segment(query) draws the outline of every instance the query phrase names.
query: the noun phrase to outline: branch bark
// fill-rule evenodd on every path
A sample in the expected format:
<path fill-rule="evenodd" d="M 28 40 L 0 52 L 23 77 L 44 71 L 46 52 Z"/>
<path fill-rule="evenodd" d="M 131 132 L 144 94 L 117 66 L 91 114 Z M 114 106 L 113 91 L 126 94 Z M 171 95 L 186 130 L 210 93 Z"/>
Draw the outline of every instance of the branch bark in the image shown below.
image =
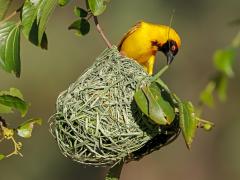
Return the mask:
<path fill-rule="evenodd" d="M 98 31 L 100 34 L 102 38 L 105 42 L 107 45 L 109 49 L 110 47 L 111 49 L 112 45 L 107 38 L 104 33 L 100 25 L 99 26 L 98 18 L 95 16 L 93 16 L 94 22 Z"/>

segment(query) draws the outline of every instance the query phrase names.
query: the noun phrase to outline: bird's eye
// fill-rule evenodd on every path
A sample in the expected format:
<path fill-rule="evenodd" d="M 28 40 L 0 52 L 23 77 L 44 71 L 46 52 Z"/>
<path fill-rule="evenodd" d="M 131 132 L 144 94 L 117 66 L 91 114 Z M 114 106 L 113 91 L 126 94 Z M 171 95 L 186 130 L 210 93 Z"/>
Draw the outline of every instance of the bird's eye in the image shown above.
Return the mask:
<path fill-rule="evenodd" d="M 172 45 L 171 47 L 171 51 L 174 52 L 175 52 L 177 48 L 176 45 Z"/>

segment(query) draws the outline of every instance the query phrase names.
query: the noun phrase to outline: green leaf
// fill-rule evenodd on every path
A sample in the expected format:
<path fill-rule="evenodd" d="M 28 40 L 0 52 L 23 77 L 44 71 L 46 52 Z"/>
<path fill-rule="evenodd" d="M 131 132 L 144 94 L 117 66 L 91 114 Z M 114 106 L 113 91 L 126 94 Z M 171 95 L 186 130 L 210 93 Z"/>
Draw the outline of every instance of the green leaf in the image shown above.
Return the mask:
<path fill-rule="evenodd" d="M 105 10 L 106 8 L 105 2 L 110 2 L 107 0 L 88 0 L 89 7 L 94 16 L 98 16 L 102 14 Z"/>
<path fill-rule="evenodd" d="M 4 114 L 8 114 L 13 112 L 11 107 L 10 107 L 0 104 L 0 113 Z"/>
<path fill-rule="evenodd" d="M 154 81 L 159 85 L 169 94 L 171 94 L 171 93 L 168 87 L 161 79 L 158 79 Z"/>
<path fill-rule="evenodd" d="M 169 90 L 165 84 L 161 81 L 158 82 L 160 83 L 153 82 L 148 86 L 144 86 L 140 88 L 137 89 L 134 95 L 134 98 L 138 106 L 142 112 L 150 118 L 154 122 L 160 125 L 164 125 L 169 124 L 174 120 L 175 116 L 173 98 L 171 95 Z"/>
<path fill-rule="evenodd" d="M 232 68 L 236 57 L 236 49 L 234 48 L 226 48 L 228 49 L 218 50 L 216 51 L 214 55 L 214 65 L 216 69 L 225 74 L 229 77 L 232 77 L 234 73 L 233 72 Z"/>
<path fill-rule="evenodd" d="M 2 20 L 4 18 L 7 11 L 12 1 L 13 0 L 0 0 L 0 20 Z"/>
<path fill-rule="evenodd" d="M 186 144 L 189 149 L 191 148 L 191 146 L 193 139 L 195 136 L 197 126 L 197 122 L 198 122 L 196 117 L 194 108 L 191 102 L 179 102 L 179 109 L 180 121 L 180 125 Z"/>
<path fill-rule="evenodd" d="M 78 17 L 86 17 L 88 14 L 89 13 L 85 10 L 79 7 L 75 6 L 74 10 L 74 14 Z"/>
<path fill-rule="evenodd" d="M 152 120 L 156 123 L 160 125 L 164 125 L 169 124 L 169 123 L 165 117 L 165 115 L 161 107 L 158 103 L 158 101 L 157 103 L 158 95 L 151 91 L 152 90 L 148 87 L 146 86 L 142 88 L 142 89 L 144 93 L 147 98 L 148 102 L 148 114 L 147 114 L 151 119 Z"/>
<path fill-rule="evenodd" d="M 47 49 L 47 37 L 45 31 L 47 23 L 48 20 L 50 16 L 57 4 L 57 0 L 34 0 L 36 1 L 30 0 L 26 0 L 23 7 L 22 12 L 22 18 L 23 32 L 25 37 L 31 42 L 35 45 L 40 46 L 44 49 Z"/>
<path fill-rule="evenodd" d="M 21 17 L 23 29 L 23 33 L 26 38 L 35 45 L 39 46 L 38 37 L 38 25 L 37 18 L 38 8 L 42 0 L 35 1 L 35 3 L 34 3 L 30 0 L 26 0 L 22 9 L 21 13 Z"/>
<path fill-rule="evenodd" d="M 42 123 L 42 119 L 40 118 L 34 118 L 29 120 L 28 120 L 21 124 L 17 129 L 17 134 L 21 137 L 26 138 L 30 138 L 31 136 L 34 125 L 35 124 L 41 125 Z"/>
<path fill-rule="evenodd" d="M 6 42 L 5 57 L 6 59 L 5 64 L 7 67 L 7 69 L 9 69 L 15 73 L 16 77 L 20 77 L 21 66 L 20 57 L 20 26 L 16 25 L 13 30 L 9 33 L 9 36 Z"/>
<path fill-rule="evenodd" d="M 164 117 L 168 123 L 169 125 L 173 121 L 175 117 L 175 113 L 173 107 L 173 101 L 171 96 L 168 91 L 168 88 L 167 90 L 160 86 L 156 83 L 154 82 L 153 84 L 152 82 L 149 88 L 156 100 L 158 104 L 161 108 L 164 114 Z M 171 101 L 171 105 L 170 103 Z"/>
<path fill-rule="evenodd" d="M 216 80 L 216 90 L 218 94 L 219 99 L 223 102 L 224 101 L 226 100 L 227 94 L 228 78 L 226 75 L 222 74 L 221 74 L 216 78 L 215 82 Z"/>
<path fill-rule="evenodd" d="M 61 6 L 64 6 L 68 4 L 71 0 L 58 0 L 58 4 Z"/>
<path fill-rule="evenodd" d="M 77 30 L 78 35 L 85 35 L 89 32 L 90 28 L 90 25 L 88 21 L 84 19 L 80 19 L 78 20 L 77 20 L 70 25 L 68 29 L 70 30 L 74 29 L 72 30 Z"/>
<path fill-rule="evenodd" d="M 201 91 L 200 98 L 201 102 L 209 107 L 213 107 L 214 106 L 214 102 L 213 93 L 215 89 L 216 85 L 216 82 L 212 81 L 210 81 L 202 92 Z"/>
<path fill-rule="evenodd" d="M 5 157 L 5 155 L 1 154 L 0 155 L 0 160 L 4 159 Z"/>
<path fill-rule="evenodd" d="M 4 70 L 8 72 L 12 72 L 13 71 L 18 78 L 20 75 L 20 71 L 21 67 L 20 62 L 20 26 L 17 24 L 13 22 L 6 22 L 0 25 L 0 65 Z"/>
<path fill-rule="evenodd" d="M 46 49 L 47 51 L 48 47 L 48 41 L 46 33 L 44 32 L 41 42 L 40 46 L 42 49 Z"/>
<path fill-rule="evenodd" d="M 200 118 L 197 117 L 196 120 L 197 118 L 197 125 L 198 123 L 197 127 L 199 128 L 203 128 L 205 131 L 209 131 L 212 130 L 213 126 L 214 128 L 214 123 L 210 122 L 211 121 L 204 120 Z"/>
<path fill-rule="evenodd" d="M 157 85 L 160 86 L 161 92 L 162 95 L 165 100 L 170 103 L 172 107 L 176 107 L 177 102 L 173 94 L 168 87 L 161 79 L 157 79 L 156 81 L 155 79 L 155 83 L 159 84 Z"/>
<path fill-rule="evenodd" d="M 0 95 L 0 104 L 7 106 L 11 108 L 14 108 L 17 109 L 21 114 L 23 118 L 26 114 L 28 110 L 28 104 L 26 102 L 19 98 L 15 96 L 7 95 Z"/>
<path fill-rule="evenodd" d="M 210 122 L 209 123 L 205 123 L 203 126 L 204 130 L 209 131 L 211 131 L 214 126 L 214 124 Z"/>
<path fill-rule="evenodd" d="M 141 88 L 138 88 L 135 93 L 134 95 L 134 99 L 137 105 L 142 112 L 146 115 L 150 114 L 149 113 L 148 106 L 148 102 L 147 98 Z"/>
<path fill-rule="evenodd" d="M 58 2 L 58 0 L 42 0 L 42 2 L 38 8 L 37 21 L 38 19 L 38 38 L 39 40 L 42 39 L 44 32 L 46 28 L 46 26 L 50 16 L 55 8 Z"/>
<path fill-rule="evenodd" d="M 20 92 L 21 91 L 15 88 L 10 88 L 10 90 L 8 91 L 0 91 L 0 95 L 8 95 L 15 96 L 23 100 L 24 100 L 23 97 L 22 93 Z M 11 107 L 0 104 L 0 113 L 11 113 L 13 112 Z"/>
<path fill-rule="evenodd" d="M 23 100 L 25 100 L 23 98 L 23 94 L 21 93 L 19 89 L 15 88 L 11 88 L 7 91 L 0 91 L 0 95 L 9 95 L 17 97 Z"/>

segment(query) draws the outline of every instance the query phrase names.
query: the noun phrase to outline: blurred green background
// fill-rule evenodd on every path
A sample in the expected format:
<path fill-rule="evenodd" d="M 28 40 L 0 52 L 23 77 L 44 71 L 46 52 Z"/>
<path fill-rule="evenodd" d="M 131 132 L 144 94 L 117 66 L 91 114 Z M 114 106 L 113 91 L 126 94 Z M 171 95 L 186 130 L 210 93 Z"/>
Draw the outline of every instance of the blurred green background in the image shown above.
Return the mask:
<path fill-rule="evenodd" d="M 59 93 L 67 88 L 84 70 L 92 64 L 94 59 L 106 47 L 93 25 L 90 33 L 86 37 L 80 38 L 74 35 L 74 33 L 67 30 L 68 25 L 76 19 L 72 11 L 74 6 L 83 1 L 74 1 L 66 7 L 56 9 L 48 24 L 47 31 L 49 42 L 49 50 L 45 51 L 33 46 L 23 38 L 21 43 L 22 69 L 22 75 L 20 79 L 16 79 L 13 75 L 0 71 L 1 82 L 0 89 L 8 89 L 13 86 L 20 89 L 31 104 L 29 117 L 41 117 L 45 120 L 43 126 L 35 128 L 31 139 L 23 141 L 23 158 L 16 156 L 0 162 L 0 180 L 63 180 L 67 179 L 74 180 L 97 180 L 102 179 L 107 169 L 101 168 L 85 167 L 66 158 L 60 153 L 56 143 L 50 134 L 48 128 L 48 119 L 54 112 L 56 99 Z M 112 0 L 107 10 L 99 19 L 102 26 L 111 42 L 117 44 L 125 32 L 139 20 L 168 25 L 173 8 L 176 10 L 173 25 L 182 38 L 182 46 L 170 69 L 164 74 L 163 78 L 170 88 L 183 99 L 187 99 L 197 103 L 199 94 L 214 71 L 212 64 L 212 56 L 214 51 L 229 44 L 239 29 L 239 27 L 232 27 L 227 24 L 231 21 L 240 17 L 240 0 L 234 0 L 186 0 L 182 1 L 176 0 L 117 0 Z M 144 158 L 138 162 L 132 162 L 125 165 L 122 173 L 121 180 L 159 180 L 163 179 L 168 180 L 224 180 L 228 179 L 235 180 L 240 179 L 240 144 L 238 139 L 240 135 L 240 116 L 239 112 L 240 98 L 240 81 L 239 62 L 235 64 L 235 78 L 230 81 L 227 103 L 217 103 L 214 109 L 204 109 L 203 117 L 212 120 L 216 125 L 213 131 L 209 133 L 198 130 L 191 152 L 185 146 L 182 136 L 168 146 Z M 11 116 L 9 120 L 10 125 L 18 124 L 18 116 Z M 164 61 L 158 61 L 158 68 L 165 62 L 164 56 L 160 53 L 157 60 L 164 59 Z M 15 9 L 21 1 L 15 1 L 11 9 Z M 0 144 L 2 149 L 5 144 Z"/>

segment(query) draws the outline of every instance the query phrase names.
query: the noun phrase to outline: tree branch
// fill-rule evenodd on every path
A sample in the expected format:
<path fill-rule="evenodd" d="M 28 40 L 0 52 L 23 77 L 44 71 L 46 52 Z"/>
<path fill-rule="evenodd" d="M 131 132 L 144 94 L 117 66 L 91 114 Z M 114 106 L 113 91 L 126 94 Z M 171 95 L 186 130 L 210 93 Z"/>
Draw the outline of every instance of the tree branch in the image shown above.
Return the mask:
<path fill-rule="evenodd" d="M 99 24 L 98 19 L 96 16 L 93 16 L 95 25 L 96 25 L 96 27 L 102 38 L 105 42 L 107 45 L 109 49 L 110 47 L 111 49 L 112 45 L 107 38 L 104 33 L 102 29 Z"/>
<path fill-rule="evenodd" d="M 85 0 L 86 6 L 86 7 L 90 13 L 90 16 L 86 19 L 88 20 L 92 17 L 93 17 L 95 25 L 96 25 L 97 30 L 106 44 L 107 44 L 107 47 L 110 48 L 112 47 L 112 45 L 105 35 L 100 25 L 99 24 L 97 16 L 94 16 L 89 7 L 89 5 L 88 0 Z"/>

